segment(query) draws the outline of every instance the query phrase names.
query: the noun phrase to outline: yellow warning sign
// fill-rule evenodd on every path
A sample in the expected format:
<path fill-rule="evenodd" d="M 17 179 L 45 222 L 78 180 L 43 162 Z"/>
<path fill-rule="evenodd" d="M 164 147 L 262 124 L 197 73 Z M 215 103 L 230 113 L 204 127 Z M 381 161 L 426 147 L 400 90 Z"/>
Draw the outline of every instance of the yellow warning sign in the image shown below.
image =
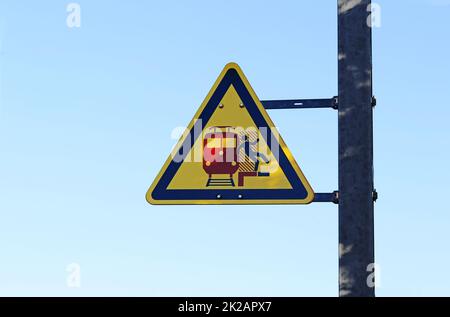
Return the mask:
<path fill-rule="evenodd" d="M 306 204 L 313 200 L 314 192 L 304 176 L 255 93 L 238 65 L 230 62 L 225 67 L 174 149 L 148 191 L 146 197 L 151 204 Z"/>

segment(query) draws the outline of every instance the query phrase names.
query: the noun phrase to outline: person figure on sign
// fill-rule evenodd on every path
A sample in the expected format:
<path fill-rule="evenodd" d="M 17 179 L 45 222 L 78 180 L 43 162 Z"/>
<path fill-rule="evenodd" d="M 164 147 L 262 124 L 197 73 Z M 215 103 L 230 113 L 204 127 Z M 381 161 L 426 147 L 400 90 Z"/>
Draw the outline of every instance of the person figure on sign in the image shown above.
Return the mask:
<path fill-rule="evenodd" d="M 258 147 L 259 139 L 258 137 L 255 141 L 251 142 L 248 136 L 244 135 L 237 149 L 237 154 L 238 152 L 239 154 L 242 147 L 244 149 L 245 155 L 249 157 L 250 161 L 255 163 L 254 171 L 258 171 L 259 166 L 260 162 L 266 163 L 266 164 L 270 163 L 270 160 L 262 153 L 257 151 Z"/>

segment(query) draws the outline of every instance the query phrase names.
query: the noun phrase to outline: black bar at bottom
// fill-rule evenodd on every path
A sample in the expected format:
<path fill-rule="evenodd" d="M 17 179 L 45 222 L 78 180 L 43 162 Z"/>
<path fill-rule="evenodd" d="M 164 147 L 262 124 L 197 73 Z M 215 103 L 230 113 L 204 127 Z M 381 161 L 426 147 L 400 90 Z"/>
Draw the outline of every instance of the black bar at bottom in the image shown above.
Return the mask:
<path fill-rule="evenodd" d="M 356 307 L 362 307 L 367 303 L 368 309 L 382 315 L 386 310 L 386 305 L 395 304 L 400 304 L 402 310 L 413 308 L 415 312 L 422 309 L 426 313 L 440 304 L 447 309 L 449 302 L 449 298 L 380 298 L 373 299 L 367 298 L 350 298 L 345 300 L 329 297 L 325 298 L 269 297 L 160 297 L 108 297 L 75 297 L 69 298 L 65 297 L 17 298 L 0 298 L 1 308 L 9 306 L 16 311 L 28 311 L 32 312 L 41 311 L 45 313 L 65 310 L 69 306 L 71 311 L 77 314 L 82 314 L 86 312 L 86 307 L 94 310 L 96 306 L 104 312 L 110 311 L 122 315 L 128 315 L 134 311 L 138 314 L 143 310 L 153 313 L 169 314 L 178 313 L 185 317 L 187 312 L 191 312 L 197 315 L 212 316 L 223 313 L 236 312 L 259 312 L 264 314 L 288 315 L 295 311 L 307 311 L 309 307 L 318 313 L 322 312 L 326 313 L 333 309 L 343 309 L 350 310 Z M 379 303 L 380 311 L 376 310 Z"/>

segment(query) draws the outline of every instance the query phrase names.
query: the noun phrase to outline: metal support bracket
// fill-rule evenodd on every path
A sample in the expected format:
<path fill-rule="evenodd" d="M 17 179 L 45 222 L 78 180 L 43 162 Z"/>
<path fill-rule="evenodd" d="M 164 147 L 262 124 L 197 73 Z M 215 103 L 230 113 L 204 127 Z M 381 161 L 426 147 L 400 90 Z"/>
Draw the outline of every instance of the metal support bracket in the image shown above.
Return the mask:
<path fill-rule="evenodd" d="M 326 108 L 331 108 L 337 110 L 338 108 L 338 98 L 339 97 L 335 96 L 331 98 L 319 99 L 301 99 L 279 100 L 262 100 L 261 102 L 265 109 L 303 109 Z"/>
<path fill-rule="evenodd" d="M 313 202 L 331 202 L 335 204 L 339 204 L 339 191 L 334 191 L 330 193 L 315 193 L 315 196 Z M 378 198 L 378 194 L 375 188 L 373 191 L 372 198 L 373 196 L 373 201 L 376 202 Z"/>
<path fill-rule="evenodd" d="M 331 202 L 335 204 L 338 204 L 339 202 L 339 192 L 337 191 L 335 191 L 331 193 L 315 193 L 315 196 L 313 202 Z"/>
<path fill-rule="evenodd" d="M 371 104 L 373 108 L 377 105 L 377 100 L 375 96 L 372 96 L 372 99 Z"/>
<path fill-rule="evenodd" d="M 373 191 L 372 198 L 373 196 L 373 201 L 376 202 L 378 198 L 378 193 L 375 188 Z"/>

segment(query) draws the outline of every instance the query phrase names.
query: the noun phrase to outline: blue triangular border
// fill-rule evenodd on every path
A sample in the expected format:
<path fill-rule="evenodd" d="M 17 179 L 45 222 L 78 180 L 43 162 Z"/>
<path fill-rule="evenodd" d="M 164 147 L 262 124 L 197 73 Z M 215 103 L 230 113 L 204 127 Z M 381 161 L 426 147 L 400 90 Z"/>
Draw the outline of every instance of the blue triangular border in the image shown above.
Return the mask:
<path fill-rule="evenodd" d="M 156 185 L 151 195 L 154 200 L 189 201 L 216 200 L 219 194 L 221 200 L 302 200 L 307 198 L 308 192 L 283 150 L 279 145 L 277 138 L 272 138 L 272 127 L 269 126 L 236 70 L 232 68 L 227 71 L 206 105 L 199 117 L 205 126 L 230 86 L 233 85 L 236 91 L 245 105 L 256 125 L 259 128 L 266 127 L 268 132 L 263 136 L 269 148 L 279 146 L 279 165 L 282 169 L 291 185 L 293 189 L 225 189 L 219 188 L 214 190 L 210 189 L 195 190 L 191 189 L 166 189 L 183 162 L 185 157 L 190 152 L 182 153 L 182 160 L 177 159 L 178 162 L 172 160 Z M 200 135 L 202 131 L 197 131 L 193 125 L 181 148 L 191 148 Z"/>

